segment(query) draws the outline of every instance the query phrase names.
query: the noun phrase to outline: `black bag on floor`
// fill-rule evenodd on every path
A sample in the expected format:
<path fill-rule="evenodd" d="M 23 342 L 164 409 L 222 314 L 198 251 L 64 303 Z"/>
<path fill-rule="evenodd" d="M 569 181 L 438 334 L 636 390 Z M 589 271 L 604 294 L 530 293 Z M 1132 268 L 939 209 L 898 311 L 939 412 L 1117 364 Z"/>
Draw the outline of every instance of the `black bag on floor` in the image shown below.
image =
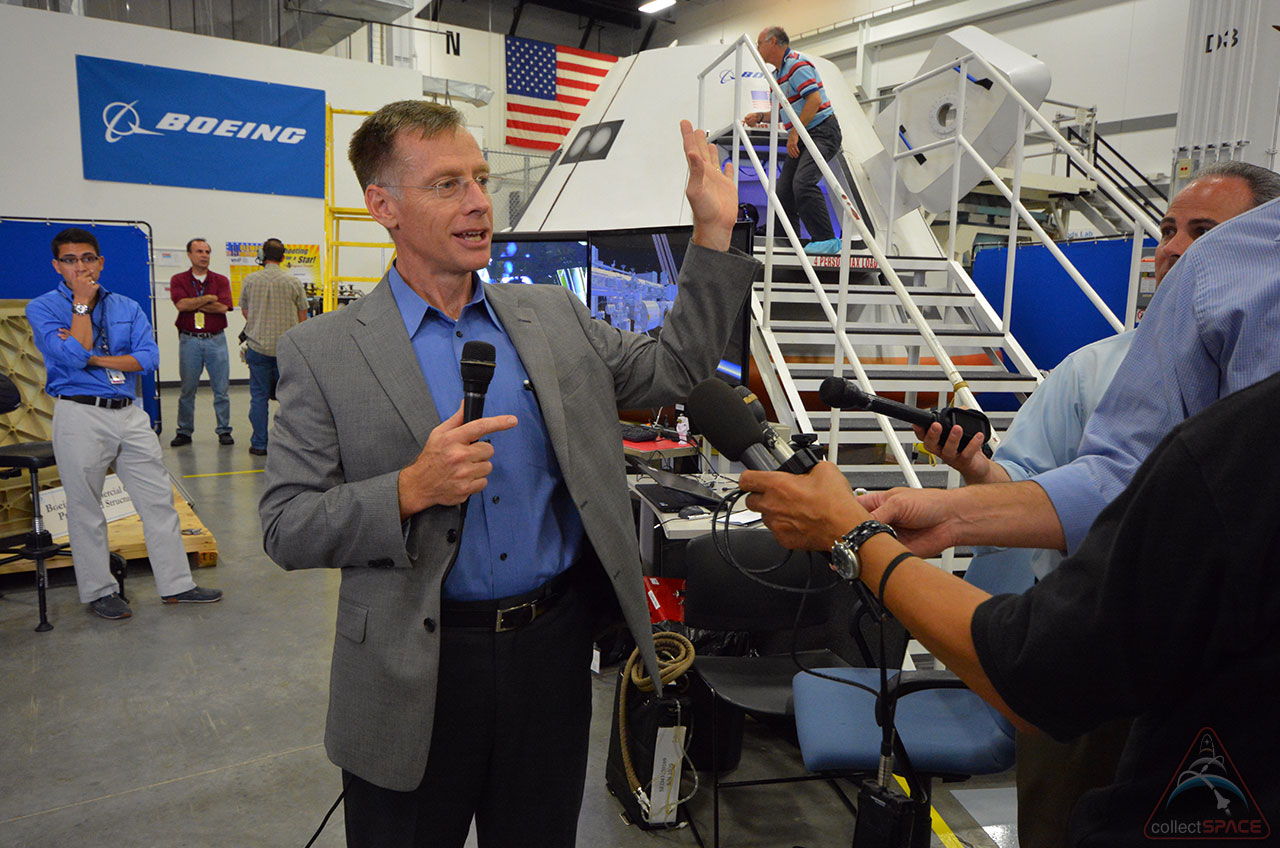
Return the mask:
<path fill-rule="evenodd" d="M 658 728 L 683 724 L 688 728 L 692 714 L 690 700 L 683 696 L 663 697 L 651 692 L 641 692 L 626 683 L 625 666 L 618 675 L 615 690 L 614 706 L 605 776 L 606 788 L 620 801 L 626 821 L 645 830 L 663 829 L 677 826 L 676 822 L 654 824 L 650 822 L 648 806 Z M 619 721 L 619 699 L 627 697 L 626 711 L 626 732 L 622 733 Z M 632 770 L 639 792 L 628 774 L 622 746 L 626 743 Z"/>

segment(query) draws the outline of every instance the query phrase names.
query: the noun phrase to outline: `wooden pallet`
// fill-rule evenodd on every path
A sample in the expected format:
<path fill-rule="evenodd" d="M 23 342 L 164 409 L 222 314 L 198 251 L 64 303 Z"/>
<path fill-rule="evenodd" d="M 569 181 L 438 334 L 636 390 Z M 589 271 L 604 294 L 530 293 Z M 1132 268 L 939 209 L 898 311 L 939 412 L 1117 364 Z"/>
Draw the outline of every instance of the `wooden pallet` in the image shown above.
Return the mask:
<path fill-rule="evenodd" d="M 192 566 L 199 567 L 217 566 L 218 558 L 217 545 L 213 535 L 175 488 L 174 500 L 183 534 L 182 538 Z M 121 555 L 127 560 L 145 558 L 147 554 L 141 520 L 136 514 L 108 523 L 108 546 L 110 551 Z M 25 572 L 34 571 L 34 562 L 27 560 L 21 560 L 0 567 L 0 573 Z M 48 568 L 72 566 L 72 557 L 62 556 L 46 562 Z M 64 537 L 56 541 L 67 541 Z"/>

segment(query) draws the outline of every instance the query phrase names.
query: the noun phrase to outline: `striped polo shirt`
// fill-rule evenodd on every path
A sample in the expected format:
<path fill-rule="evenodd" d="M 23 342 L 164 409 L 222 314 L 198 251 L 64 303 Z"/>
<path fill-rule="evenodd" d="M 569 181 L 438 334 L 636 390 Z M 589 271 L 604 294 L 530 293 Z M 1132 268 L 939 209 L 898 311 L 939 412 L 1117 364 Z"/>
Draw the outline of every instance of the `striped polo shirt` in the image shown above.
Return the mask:
<path fill-rule="evenodd" d="M 812 62 L 794 50 L 790 50 L 783 59 L 781 65 L 775 72 L 775 77 L 792 107 L 799 114 L 802 110 L 804 101 L 811 93 L 818 92 L 821 99 L 819 110 L 807 124 L 806 129 L 813 129 L 833 113 L 832 107 L 825 93 L 822 82 Z M 784 127 L 788 132 L 792 127 L 784 112 L 782 119 Z"/>

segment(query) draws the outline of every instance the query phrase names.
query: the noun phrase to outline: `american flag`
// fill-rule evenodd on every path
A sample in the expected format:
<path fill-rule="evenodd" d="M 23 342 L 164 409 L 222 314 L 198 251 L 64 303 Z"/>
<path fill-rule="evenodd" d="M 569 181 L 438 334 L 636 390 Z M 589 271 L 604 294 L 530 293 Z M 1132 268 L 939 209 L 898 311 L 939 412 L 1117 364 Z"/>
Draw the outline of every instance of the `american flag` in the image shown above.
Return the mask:
<path fill-rule="evenodd" d="M 505 41 L 507 118 L 506 144 L 551 151 L 558 148 L 618 57 L 539 41 L 509 36 Z"/>

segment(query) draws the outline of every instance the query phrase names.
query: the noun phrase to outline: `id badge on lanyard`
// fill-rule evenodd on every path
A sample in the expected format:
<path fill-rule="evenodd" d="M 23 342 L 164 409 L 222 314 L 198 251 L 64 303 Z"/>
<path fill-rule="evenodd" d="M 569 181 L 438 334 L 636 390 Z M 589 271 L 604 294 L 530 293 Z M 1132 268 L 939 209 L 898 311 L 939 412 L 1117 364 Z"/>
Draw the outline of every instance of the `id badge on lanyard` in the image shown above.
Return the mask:
<path fill-rule="evenodd" d="M 199 331 L 205 329 L 205 313 L 199 310 L 194 312 L 193 320 L 195 329 Z M 197 293 L 197 297 L 203 297 L 205 287 L 203 283 L 198 286 Z"/>
<path fill-rule="evenodd" d="M 104 308 L 102 315 L 102 322 L 101 333 L 97 345 L 101 355 L 106 356 L 111 355 L 109 340 L 106 331 L 106 326 L 107 316 Z M 126 376 L 121 370 L 107 368 L 105 369 L 110 385 L 123 385 L 126 381 Z"/>

